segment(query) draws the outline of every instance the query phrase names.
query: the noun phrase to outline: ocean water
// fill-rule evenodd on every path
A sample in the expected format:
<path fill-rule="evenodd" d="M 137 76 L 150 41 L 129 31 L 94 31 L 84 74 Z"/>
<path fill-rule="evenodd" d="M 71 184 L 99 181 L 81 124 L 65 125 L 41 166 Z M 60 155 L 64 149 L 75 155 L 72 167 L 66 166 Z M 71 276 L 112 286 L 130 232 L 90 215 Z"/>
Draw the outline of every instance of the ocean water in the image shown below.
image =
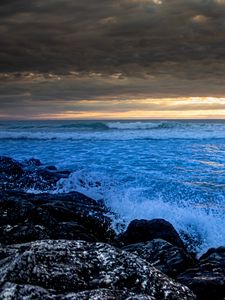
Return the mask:
<path fill-rule="evenodd" d="M 225 121 L 193 121 L 188 121 L 24 121 L 16 122 L 8 121 L 0 122 L 0 154 L 10 156 L 21 161 L 33 157 L 38 158 L 46 164 L 56 166 L 60 168 L 69 169 L 73 172 L 69 178 L 60 181 L 55 192 L 79 191 L 97 200 L 103 200 L 118 217 L 114 217 L 114 226 L 119 230 L 118 224 L 123 223 L 125 227 L 133 218 L 142 219 L 163 218 L 172 223 L 186 241 L 191 239 L 193 245 L 200 255 L 209 248 L 225 245 Z"/>

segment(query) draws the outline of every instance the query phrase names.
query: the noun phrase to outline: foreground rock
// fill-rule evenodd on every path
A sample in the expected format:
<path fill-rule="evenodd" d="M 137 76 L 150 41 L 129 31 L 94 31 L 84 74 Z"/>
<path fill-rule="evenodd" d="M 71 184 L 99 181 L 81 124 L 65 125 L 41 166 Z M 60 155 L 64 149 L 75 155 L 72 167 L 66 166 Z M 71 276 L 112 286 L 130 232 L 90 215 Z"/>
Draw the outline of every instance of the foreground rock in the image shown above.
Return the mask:
<path fill-rule="evenodd" d="M 154 239 L 162 239 L 178 247 L 183 248 L 184 248 L 184 245 L 181 239 L 176 231 L 172 225 L 167 221 L 163 219 L 154 219 L 152 220 L 133 220 L 129 225 L 126 231 L 121 235 L 120 240 L 126 245 L 138 243 L 143 242 L 150 241 Z"/>
<path fill-rule="evenodd" d="M 195 260 L 182 248 L 175 246 L 168 242 L 161 239 L 155 239 L 151 241 L 129 245 L 122 248 L 124 250 L 132 253 L 151 263 L 151 264 L 162 272 L 173 278 L 180 273 L 186 269 L 194 264 Z"/>
<path fill-rule="evenodd" d="M 64 295 L 60 294 L 56 295 L 51 292 L 47 291 L 47 290 L 37 286 L 27 285 L 23 285 L 8 283 L 6 283 L 3 287 L 0 293 L 0 299 L 5 300 L 13 300 L 17 299 L 21 300 L 26 299 L 34 299 L 39 300 L 37 299 L 54 300 L 105 300 L 103 299 L 112 300 L 155 300 L 150 296 L 142 294 L 137 294 L 126 291 L 122 291 L 116 290 L 118 291 L 107 289 L 101 289 L 85 291 L 80 292 L 76 293 L 69 293 Z"/>
<path fill-rule="evenodd" d="M 21 243 L 43 239 L 80 239 L 90 241 L 113 242 L 115 237 L 115 233 L 111 228 L 111 220 L 105 216 L 108 211 L 104 205 L 77 192 L 65 194 L 29 194 L 17 191 L 2 191 L 0 194 L 0 243 L 8 244 Z"/>
<path fill-rule="evenodd" d="M 224 300 L 225 296 L 225 247 L 220 247 L 216 249 L 213 248 L 209 250 L 199 259 L 198 263 L 193 268 L 189 269 L 177 277 L 179 281 L 188 286 L 195 292 L 199 300 L 205 300 L 209 299 Z"/>
<path fill-rule="evenodd" d="M 60 179 L 69 177 L 70 171 L 59 171 L 53 166 L 45 166 L 38 160 L 33 158 L 25 161 L 21 163 L 9 157 L 0 156 L 0 190 L 7 190 L 18 189 L 16 190 L 35 189 L 45 191 L 52 189 L 56 186 L 56 184 Z"/>
<path fill-rule="evenodd" d="M 101 295 L 112 295 L 116 299 L 129 299 L 129 292 L 132 293 L 130 299 L 149 299 L 153 300 L 176 299 L 188 300 L 195 299 L 193 293 L 186 287 L 176 283 L 150 265 L 150 264 L 136 256 L 124 251 L 117 249 L 110 245 L 99 243 L 90 243 L 82 241 L 50 240 L 38 241 L 19 247 L 17 252 L 1 261 L 0 281 L 2 286 L 1 299 L 7 299 L 6 296 L 11 286 L 13 291 L 21 294 L 26 293 L 28 297 L 31 292 L 35 295 L 35 299 L 43 299 L 43 295 L 52 296 L 54 300 L 57 295 L 65 295 L 59 299 L 100 299 Z M 107 296 L 102 296 L 102 299 L 111 299 Z M 139 298 L 140 293 L 146 298 Z M 117 298 L 116 293 L 122 296 Z M 72 297 L 71 293 L 76 293 Z"/>

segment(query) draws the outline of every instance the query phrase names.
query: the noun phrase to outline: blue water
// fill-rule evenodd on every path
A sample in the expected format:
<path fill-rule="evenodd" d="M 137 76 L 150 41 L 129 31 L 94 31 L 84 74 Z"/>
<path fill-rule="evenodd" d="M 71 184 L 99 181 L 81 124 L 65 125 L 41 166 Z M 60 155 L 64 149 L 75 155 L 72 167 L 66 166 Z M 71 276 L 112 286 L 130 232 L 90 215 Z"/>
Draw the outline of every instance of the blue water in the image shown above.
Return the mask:
<path fill-rule="evenodd" d="M 114 220 L 115 227 L 118 222 L 123 222 L 126 226 L 133 218 L 164 218 L 171 222 L 184 238 L 188 234 L 196 243 L 196 249 L 200 254 L 211 247 L 225 245 L 225 237 L 224 233 L 225 219 L 225 122 L 220 121 L 98 121 L 26 121 L 21 122 L 0 122 L 0 154 L 10 156 L 21 161 L 33 157 L 38 158 L 45 163 L 72 170 L 73 172 L 69 178 L 58 182 L 57 192 L 79 191 L 95 199 L 103 199 L 120 217 Z"/>

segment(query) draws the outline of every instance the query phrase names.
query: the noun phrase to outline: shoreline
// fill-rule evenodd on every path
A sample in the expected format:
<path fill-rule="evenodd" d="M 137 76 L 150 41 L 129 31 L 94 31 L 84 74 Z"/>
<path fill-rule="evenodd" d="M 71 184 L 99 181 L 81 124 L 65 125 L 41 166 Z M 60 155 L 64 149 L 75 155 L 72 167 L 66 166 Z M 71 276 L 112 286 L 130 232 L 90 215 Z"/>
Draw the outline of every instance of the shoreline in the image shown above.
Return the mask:
<path fill-rule="evenodd" d="M 164 299 L 195 299 L 194 292 L 199 300 L 212 299 L 219 300 L 223 299 L 225 288 L 225 247 L 210 249 L 197 260 L 195 253 L 189 253 L 185 245 L 172 225 L 164 219 L 144 220 L 133 220 L 122 234 L 117 235 L 112 227 L 112 220 L 105 215 L 110 211 L 105 205 L 77 192 L 73 192 L 65 194 L 48 194 L 48 190 L 53 188 L 58 180 L 69 176 L 70 172 L 66 170 L 58 170 L 53 166 L 43 166 L 38 159 L 31 159 L 20 163 L 10 158 L 0 156 L 0 169 L 1 173 L 0 184 L 0 204 L 1 226 L 0 273 L 2 278 L 0 292 L 1 299 L 20 299 L 24 294 L 35 295 L 36 299 L 151 299 L 155 300 Z M 46 192 L 40 194 L 27 193 L 22 190 L 30 187 L 39 188 Z M 57 268 L 58 276 L 53 271 L 56 267 L 52 261 L 56 255 L 61 268 Z M 66 269 L 68 265 L 63 259 L 70 260 L 72 269 L 68 275 Z M 80 267 L 80 272 L 76 273 L 72 265 Z M 32 261 L 32 272 L 28 267 L 28 260 Z M 121 265 L 123 266 L 119 273 L 114 272 Z M 68 282 L 67 275 L 72 280 L 71 287 Z M 91 266 L 91 261 L 96 261 L 95 267 Z M 88 274 L 83 274 L 83 267 Z M 193 294 L 185 285 L 193 290 Z M 13 296 L 7 298 L 10 292 Z M 77 266 L 78 256 L 80 261 Z M 88 261 L 85 253 L 88 253 Z M 143 269 L 149 271 L 143 273 Z"/>

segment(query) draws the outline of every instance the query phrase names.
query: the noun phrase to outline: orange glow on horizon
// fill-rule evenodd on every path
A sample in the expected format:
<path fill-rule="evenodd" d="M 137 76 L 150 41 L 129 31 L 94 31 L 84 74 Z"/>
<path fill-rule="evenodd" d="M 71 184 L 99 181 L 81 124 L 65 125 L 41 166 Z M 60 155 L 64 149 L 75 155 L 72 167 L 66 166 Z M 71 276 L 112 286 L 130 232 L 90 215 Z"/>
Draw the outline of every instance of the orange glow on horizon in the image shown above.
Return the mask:
<path fill-rule="evenodd" d="M 178 98 L 156 98 L 134 99 L 121 100 L 119 99 L 101 99 L 89 100 L 71 101 L 67 102 L 63 100 L 56 99 L 55 102 L 59 107 L 58 111 L 47 113 L 44 104 L 41 112 L 32 115 L 27 119 L 79 119 L 156 119 L 225 119 L 225 97 L 180 97 Z M 26 119 L 26 115 L 21 116 L 14 116 L 14 119 Z M 6 118 L 8 117 L 0 114 L 0 118 Z M 50 102 L 45 104 L 49 106 Z M 59 109 L 63 106 L 63 110 Z"/>
<path fill-rule="evenodd" d="M 177 98 L 131 99 L 125 101 L 115 100 L 108 101 L 100 100 L 95 100 L 91 101 L 87 100 L 83 100 L 79 102 L 81 107 L 83 107 L 83 111 L 76 112 L 76 109 L 72 110 L 66 110 L 62 112 L 53 114 L 43 114 L 39 115 L 39 119 L 211 119 L 225 119 L 225 98 L 209 97 L 181 97 Z M 91 105 L 96 107 L 96 111 L 90 111 L 88 107 Z M 97 111 L 103 106 L 108 109 Z M 78 104 L 74 102 L 75 107 Z"/>

